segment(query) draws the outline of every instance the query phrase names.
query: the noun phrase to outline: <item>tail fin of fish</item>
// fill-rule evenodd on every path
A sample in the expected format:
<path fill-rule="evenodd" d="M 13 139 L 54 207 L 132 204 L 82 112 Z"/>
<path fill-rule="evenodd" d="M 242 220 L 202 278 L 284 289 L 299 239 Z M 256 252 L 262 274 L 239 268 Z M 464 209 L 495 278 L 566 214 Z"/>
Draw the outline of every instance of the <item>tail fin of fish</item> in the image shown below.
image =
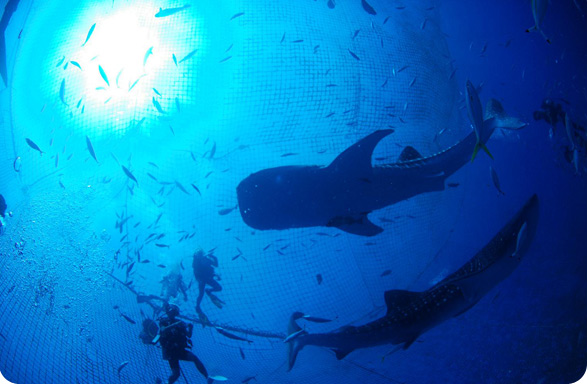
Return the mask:
<path fill-rule="evenodd" d="M 518 119 L 518 118 L 507 115 L 500 102 L 495 99 L 490 99 L 487 104 L 482 129 L 479 133 L 478 140 L 475 145 L 471 161 L 473 162 L 480 149 L 482 149 L 493 159 L 494 159 L 492 155 L 485 144 L 496 128 L 511 130 L 518 130 L 524 128 L 527 124 Z"/>
<path fill-rule="evenodd" d="M 292 369 L 295 363 L 298 352 L 304 347 L 301 337 L 307 333 L 296 323 L 296 319 L 300 317 L 298 312 L 294 312 L 291 316 L 289 320 L 288 327 L 288 338 L 286 339 L 288 344 L 288 372 Z"/>

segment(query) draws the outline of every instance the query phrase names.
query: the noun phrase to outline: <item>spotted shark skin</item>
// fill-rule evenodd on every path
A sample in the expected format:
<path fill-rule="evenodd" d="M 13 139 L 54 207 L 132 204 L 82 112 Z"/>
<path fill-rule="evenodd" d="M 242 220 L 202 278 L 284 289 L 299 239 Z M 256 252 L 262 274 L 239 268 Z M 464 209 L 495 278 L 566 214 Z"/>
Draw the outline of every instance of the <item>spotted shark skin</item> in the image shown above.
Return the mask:
<path fill-rule="evenodd" d="M 288 344 L 288 371 L 293 368 L 298 353 L 304 346 L 311 345 L 333 348 L 338 359 L 342 359 L 353 350 L 387 344 L 403 344 L 403 349 L 407 349 L 420 335 L 449 319 L 460 315 L 470 309 L 493 288 L 511 274 L 518 265 L 531 244 L 537 227 L 539 207 L 537 195 L 533 195 L 511 220 L 471 259 L 456 271 L 426 291 L 418 292 L 399 290 L 385 291 L 386 315 L 376 320 L 360 326 L 346 326 L 329 333 L 310 334 L 302 331 L 299 336 L 291 338 Z M 301 330 L 292 317 L 287 327 L 289 336 Z M 527 231 L 523 241 L 517 240 L 522 227 Z"/>

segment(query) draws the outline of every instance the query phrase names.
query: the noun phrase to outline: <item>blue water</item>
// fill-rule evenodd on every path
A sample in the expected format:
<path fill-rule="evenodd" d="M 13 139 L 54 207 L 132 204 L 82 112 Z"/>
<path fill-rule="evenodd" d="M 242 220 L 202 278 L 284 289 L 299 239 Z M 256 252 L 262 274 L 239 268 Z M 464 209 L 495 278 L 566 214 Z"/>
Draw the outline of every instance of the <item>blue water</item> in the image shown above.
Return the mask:
<path fill-rule="evenodd" d="M 550 2 L 541 27 L 550 43 L 537 32 L 524 32 L 534 24 L 530 2 L 368 1 L 377 14 L 371 16 L 359 0 L 241 1 L 199 2 L 168 17 L 153 17 L 160 10 L 184 6 L 182 2 L 83 1 L 58 4 L 21 0 L 5 30 L 8 85 L 0 91 L 0 192 L 7 204 L 0 244 L 0 372 L 16 383 L 166 383 L 171 371 L 158 346 L 143 344 L 139 336 L 143 319 L 158 319 L 161 300 L 137 301 L 143 295 L 162 296 L 162 280 L 172 272 L 180 274 L 188 289 L 170 300 L 178 305 L 185 321 L 194 323 L 193 350 L 212 375 L 224 376 L 231 383 L 297 383 L 571 383 L 581 378 L 586 368 L 586 4 L 579 1 Z M 353 144 L 379 129 L 395 130 L 374 148 L 373 166 L 393 164 L 408 145 L 427 157 L 452 146 L 471 132 L 464 96 L 467 79 L 475 85 L 484 109 L 489 99 L 499 100 L 507 114 L 528 123 L 522 130 L 497 130 L 487 144 L 493 160 L 483 151 L 444 181 L 444 190 L 420 194 L 370 213 L 367 217 L 384 231 L 369 238 L 332 227 L 358 219 L 336 216 L 323 225 L 294 225 L 285 229 L 254 229 L 243 220 L 236 187 L 250 175 L 265 169 L 286 166 L 326 166 Z M 386 315 L 384 292 L 391 290 L 425 291 L 472 259 L 535 192 L 540 202 L 538 229 L 518 267 L 470 309 L 423 332 L 407 350 L 388 344 L 355 350 L 339 361 L 328 347 L 308 346 L 301 350 L 292 371 L 287 371 L 287 323 L 294 310 L 332 321 L 323 324 L 298 320 L 308 333 L 333 332 L 345 326 L 364 324 Z M 211 324 L 204 327 L 195 307 L 199 287 L 192 270 L 192 254 L 200 248 L 217 256 L 221 306 L 205 295 L 201 307 Z M 315 215 L 314 200 L 329 208 L 323 198 L 299 197 L 300 187 L 319 191 L 344 176 L 299 184 L 279 194 L 265 196 L 257 204 L 289 198 L 295 211 Z M 572 132 L 579 157 L 575 166 L 565 124 L 533 119 L 546 97 L 558 102 L 578 128 Z M 182 362 L 179 383 L 206 382 L 191 363 Z M 215 326 L 250 341 L 236 340 L 219 333 Z M 489 167 L 497 173 L 503 195 L 497 191 Z M 361 169 L 359 159 L 344 170 Z M 334 188 L 344 196 L 352 187 Z M 374 184 L 360 173 L 361 183 Z"/>

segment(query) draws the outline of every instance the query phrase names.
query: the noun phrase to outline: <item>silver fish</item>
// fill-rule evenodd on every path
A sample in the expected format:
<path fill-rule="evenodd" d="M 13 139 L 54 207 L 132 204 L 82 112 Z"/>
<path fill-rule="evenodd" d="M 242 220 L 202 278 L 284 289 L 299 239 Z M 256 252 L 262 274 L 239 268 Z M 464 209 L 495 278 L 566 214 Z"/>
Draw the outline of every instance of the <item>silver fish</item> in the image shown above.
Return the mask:
<path fill-rule="evenodd" d="M 96 26 L 96 23 L 94 23 L 91 27 L 88 33 L 85 41 L 82 45 L 82 48 L 86 44 L 92 35 Z"/>
<path fill-rule="evenodd" d="M 494 167 L 490 166 L 491 178 L 492 176 L 493 183 L 498 192 L 498 193 L 503 195 L 505 194 L 501 189 L 500 184 L 497 173 L 496 172 L 493 168 Z"/>
<path fill-rule="evenodd" d="M 156 13 L 155 16 L 157 18 L 167 17 L 173 15 L 186 9 L 190 8 L 191 5 L 187 4 L 181 7 L 164 9 L 160 8 L 159 12 Z"/>

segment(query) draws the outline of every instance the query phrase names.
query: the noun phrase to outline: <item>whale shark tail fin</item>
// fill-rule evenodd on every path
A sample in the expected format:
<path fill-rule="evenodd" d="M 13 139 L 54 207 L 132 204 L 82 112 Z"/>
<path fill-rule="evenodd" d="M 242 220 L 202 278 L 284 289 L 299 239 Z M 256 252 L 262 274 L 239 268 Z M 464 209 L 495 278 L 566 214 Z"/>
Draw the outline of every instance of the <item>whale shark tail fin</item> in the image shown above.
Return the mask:
<path fill-rule="evenodd" d="M 288 323 L 288 337 L 284 340 L 288 345 L 288 367 L 287 371 L 290 371 L 293 367 L 295 363 L 298 352 L 304 347 L 303 338 L 300 337 L 307 334 L 295 321 L 303 315 L 299 312 L 294 312 L 291 316 Z"/>

